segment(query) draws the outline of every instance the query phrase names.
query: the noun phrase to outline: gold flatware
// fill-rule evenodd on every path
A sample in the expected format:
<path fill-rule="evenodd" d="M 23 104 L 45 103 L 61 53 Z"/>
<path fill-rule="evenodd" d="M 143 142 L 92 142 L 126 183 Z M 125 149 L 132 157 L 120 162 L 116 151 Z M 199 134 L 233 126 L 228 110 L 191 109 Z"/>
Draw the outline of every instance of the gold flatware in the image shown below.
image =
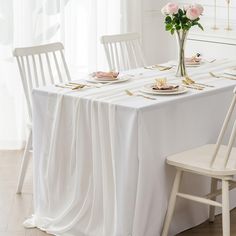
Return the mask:
<path fill-rule="evenodd" d="M 207 84 L 201 83 L 194 83 L 201 86 L 203 86 L 212 88 L 216 87 L 215 86 Z"/>
<path fill-rule="evenodd" d="M 203 90 L 203 88 L 201 88 L 197 87 L 184 84 L 182 84 L 182 86 L 188 88 L 196 90 Z"/>
<path fill-rule="evenodd" d="M 165 66 L 155 65 L 154 68 L 157 68 L 161 71 L 169 70 L 173 68 L 173 66 Z"/>
<path fill-rule="evenodd" d="M 68 85 L 72 85 L 72 86 L 76 85 L 81 86 L 79 85 L 83 86 L 88 87 L 93 87 L 100 88 L 100 86 L 97 86 L 93 84 L 82 84 L 74 82 L 69 82 Z"/>
<path fill-rule="evenodd" d="M 72 89 L 71 88 L 71 86 L 62 85 L 56 84 L 55 83 L 55 87 L 66 88 Z"/>
<path fill-rule="evenodd" d="M 236 77 L 225 76 L 221 75 L 216 75 L 215 73 L 211 72 L 208 73 L 213 77 L 218 78 L 220 78 L 232 80 L 236 80 Z"/>
<path fill-rule="evenodd" d="M 73 86 L 66 84 L 67 85 L 62 85 L 56 84 L 55 87 L 66 88 L 73 90 L 76 90 L 84 88 L 85 87 L 81 85 Z"/>
<path fill-rule="evenodd" d="M 152 100 L 156 100 L 157 99 L 152 97 L 146 96 L 142 94 L 137 93 L 135 94 L 129 90 L 125 90 L 125 91 L 128 96 L 138 96 L 148 99 Z"/>
<path fill-rule="evenodd" d="M 154 65 L 150 66 L 145 66 L 144 69 L 148 69 L 153 70 L 157 69 L 161 71 L 169 70 L 173 68 L 173 66 L 167 66 L 157 65 Z"/>
<path fill-rule="evenodd" d="M 213 87 L 211 88 L 215 87 L 215 86 L 202 83 L 194 82 L 196 81 L 192 80 L 189 76 L 186 76 L 185 78 L 185 82 L 186 81 L 190 84 L 199 86 L 204 87 Z"/>
<path fill-rule="evenodd" d="M 213 77 L 217 78 L 221 78 L 221 77 L 217 75 L 212 72 L 209 72 L 209 74 Z"/>
<path fill-rule="evenodd" d="M 71 89 L 74 90 L 81 89 L 85 87 L 86 86 L 81 84 L 77 85 L 74 85 L 66 84 L 66 86 L 71 86 Z"/>
<path fill-rule="evenodd" d="M 184 78 L 186 79 L 182 80 L 182 83 L 187 86 L 189 86 L 189 88 L 194 88 L 192 89 L 196 88 L 198 90 L 202 90 L 205 88 L 203 86 L 197 85 L 192 82 L 192 80 L 190 81 L 191 80 Z"/>

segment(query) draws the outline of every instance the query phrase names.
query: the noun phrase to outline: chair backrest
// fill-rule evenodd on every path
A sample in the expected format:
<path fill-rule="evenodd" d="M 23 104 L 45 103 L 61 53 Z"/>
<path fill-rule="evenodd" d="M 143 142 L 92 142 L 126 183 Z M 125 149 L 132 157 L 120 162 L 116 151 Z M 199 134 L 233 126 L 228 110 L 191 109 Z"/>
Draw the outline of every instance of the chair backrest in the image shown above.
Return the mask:
<path fill-rule="evenodd" d="M 18 48 L 14 49 L 13 54 L 16 57 L 20 74 L 27 103 L 28 111 L 31 120 L 32 117 L 32 96 L 31 98 L 32 89 L 35 88 L 46 85 L 69 81 L 71 80 L 69 71 L 65 60 L 64 51 L 64 47 L 62 43 L 58 42 L 59 43 L 55 43 L 37 46 L 31 47 Z"/>
<path fill-rule="evenodd" d="M 110 35 L 102 36 L 101 39 L 101 43 L 103 44 L 105 51 L 106 57 L 108 62 L 109 68 L 112 71 L 118 71 L 127 70 L 144 66 L 145 62 L 143 54 L 140 43 L 140 37 L 138 33 L 129 33 L 125 34 L 115 35 Z"/>
<path fill-rule="evenodd" d="M 219 135 L 217 141 L 216 145 L 212 158 L 211 162 L 211 166 L 213 169 L 216 162 L 217 164 L 219 158 L 217 154 L 219 153 L 220 147 L 227 129 L 229 125 L 230 121 L 232 117 L 233 112 L 235 108 L 236 102 L 236 86 L 234 90 L 234 95 L 228 111 L 222 127 Z M 236 159 L 236 158 L 236 157 L 232 157 L 233 158 L 235 159 L 233 162 L 231 160 L 231 155 L 230 155 L 235 141 L 236 135 L 236 121 L 235 119 L 233 126 L 229 139 L 229 140 L 223 162 L 223 168 L 228 169 L 232 169 L 236 168 L 236 166 L 234 163 L 232 167 L 232 164 Z"/>

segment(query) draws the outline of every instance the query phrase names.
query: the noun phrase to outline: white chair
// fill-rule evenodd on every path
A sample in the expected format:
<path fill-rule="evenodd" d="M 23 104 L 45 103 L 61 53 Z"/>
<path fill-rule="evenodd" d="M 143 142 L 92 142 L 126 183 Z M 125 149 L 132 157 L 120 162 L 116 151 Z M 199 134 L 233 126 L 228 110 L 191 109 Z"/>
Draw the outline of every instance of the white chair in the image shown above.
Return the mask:
<path fill-rule="evenodd" d="M 139 34 L 135 33 L 126 33 L 128 34 L 110 35 L 102 36 L 101 39 L 101 43 L 103 44 L 110 71 L 118 71 L 127 70 L 144 66 L 145 62 L 143 54 L 140 43 L 140 38 Z"/>
<path fill-rule="evenodd" d="M 236 89 L 235 87 L 233 100 L 228 111 L 216 144 L 212 144 L 206 145 L 179 153 L 168 157 L 166 162 L 170 165 L 175 167 L 177 171 L 169 201 L 168 208 L 166 215 L 162 233 L 162 236 L 167 236 L 168 234 L 169 228 L 174 211 L 177 196 L 179 197 L 205 204 L 210 205 L 209 216 L 210 222 L 214 222 L 215 212 L 215 207 L 222 207 L 222 216 L 223 236 L 230 236 L 230 220 L 229 197 L 229 191 L 236 187 L 236 182 L 232 179 L 236 173 L 236 148 L 233 147 L 236 135 L 236 120 L 235 120 L 229 140 L 228 145 L 222 145 L 222 141 L 232 116 L 236 102 Z M 200 175 L 207 176 L 212 178 L 211 191 L 210 193 L 203 197 L 197 196 L 179 192 L 179 187 L 181 182 L 182 176 L 184 172 L 188 172 Z M 216 197 L 222 194 L 222 202 L 216 201 Z M 217 187 L 219 181 L 222 181 L 222 188 Z"/>
<path fill-rule="evenodd" d="M 20 74 L 25 95 L 26 99 L 28 112 L 29 116 L 29 126 L 28 124 L 29 132 L 27 142 L 24 152 L 17 186 L 17 193 L 21 193 L 23 184 L 25 177 L 27 169 L 32 142 L 32 99 L 31 95 L 32 89 L 38 87 L 56 83 L 69 81 L 71 80 L 70 75 L 65 59 L 63 49 L 64 51 L 64 47 L 62 43 L 54 43 L 50 44 L 32 47 L 17 48 L 13 51 L 13 55 L 16 57 Z"/>

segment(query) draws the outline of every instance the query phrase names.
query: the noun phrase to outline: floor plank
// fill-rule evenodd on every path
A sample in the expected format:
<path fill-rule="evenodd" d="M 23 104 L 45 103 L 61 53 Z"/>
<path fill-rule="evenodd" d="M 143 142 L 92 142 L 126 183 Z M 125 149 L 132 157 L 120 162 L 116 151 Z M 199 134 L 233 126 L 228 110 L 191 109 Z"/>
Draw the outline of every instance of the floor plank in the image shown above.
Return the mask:
<path fill-rule="evenodd" d="M 30 216 L 31 212 L 30 213 L 31 208 L 32 198 L 32 194 L 16 194 L 15 196 L 9 217 L 7 231 L 19 231 L 24 230 L 22 223 Z"/>
<path fill-rule="evenodd" d="M 25 236 L 25 232 L 24 231 L 18 232 L 14 231 L 12 232 L 0 232 L 0 236 Z"/>
<path fill-rule="evenodd" d="M 13 202 L 14 197 L 12 193 L 6 192 L 1 192 L 0 197 L 0 231 L 5 231 L 7 230 L 8 220 L 10 216 L 10 213 Z"/>
<path fill-rule="evenodd" d="M 21 195 L 16 195 L 15 193 L 18 174 L 19 169 L 22 155 L 22 151 L 0 151 L 0 236 L 50 236 L 50 235 L 37 229 L 23 229 L 22 223 L 27 217 L 31 215 L 33 210 L 32 207 L 32 167 L 29 168 L 26 177 L 22 193 Z M 222 236 L 221 221 L 221 216 L 217 216 L 214 224 L 210 224 L 206 222 L 196 227 L 181 233 L 177 236 Z M 236 222 L 236 208 L 231 213 L 231 236 L 236 236 L 236 224 L 233 222 Z M 32 166 L 32 160 L 29 165 Z"/>
<path fill-rule="evenodd" d="M 51 235 L 46 233 L 46 232 L 41 231 L 37 229 L 28 229 L 27 231 L 26 229 L 25 236 L 51 236 Z"/>

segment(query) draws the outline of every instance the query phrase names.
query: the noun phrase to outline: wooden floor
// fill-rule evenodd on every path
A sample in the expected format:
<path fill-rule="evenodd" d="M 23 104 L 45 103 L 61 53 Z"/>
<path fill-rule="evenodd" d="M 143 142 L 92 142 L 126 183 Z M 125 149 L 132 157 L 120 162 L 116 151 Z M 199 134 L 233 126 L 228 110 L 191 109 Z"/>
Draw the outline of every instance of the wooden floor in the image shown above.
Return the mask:
<path fill-rule="evenodd" d="M 20 162 L 21 160 L 22 152 L 10 151 L 0 151 L 0 236 L 49 236 L 49 234 L 36 229 L 23 229 L 22 223 L 25 219 L 31 215 L 33 211 L 32 196 L 32 173 L 31 164 L 27 173 L 26 180 L 23 188 L 23 192 L 20 196 L 15 194 L 16 186 Z M 206 222 L 190 230 L 184 232 L 178 235 L 179 236 L 218 236 L 222 235 L 221 226 L 221 216 L 217 216 L 214 224 L 210 224 Z M 231 211 L 231 236 L 236 236 L 236 210 Z"/>
<path fill-rule="evenodd" d="M 17 178 L 20 164 L 21 160 L 22 152 L 10 151 L 0 151 L 0 236 L 46 236 L 50 235 L 36 229 L 29 229 L 27 230 L 23 228 L 22 223 L 25 219 L 31 215 L 33 211 L 32 196 L 32 172 L 31 165 L 27 172 L 26 181 L 24 185 L 23 191 L 24 192 L 20 195 L 15 194 Z"/>

